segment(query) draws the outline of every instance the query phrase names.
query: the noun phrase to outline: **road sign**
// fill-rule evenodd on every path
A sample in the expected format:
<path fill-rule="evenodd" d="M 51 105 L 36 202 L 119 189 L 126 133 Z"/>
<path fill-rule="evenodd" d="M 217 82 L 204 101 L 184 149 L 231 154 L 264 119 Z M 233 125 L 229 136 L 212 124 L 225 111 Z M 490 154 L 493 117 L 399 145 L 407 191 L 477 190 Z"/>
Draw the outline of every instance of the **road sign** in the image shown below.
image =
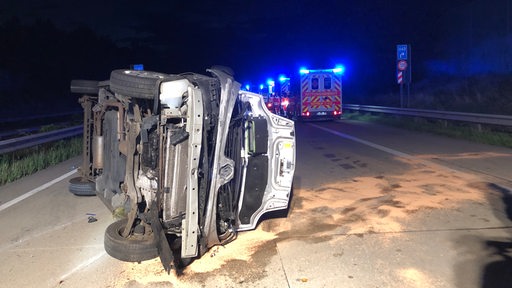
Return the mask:
<path fill-rule="evenodd" d="M 411 50 L 410 45 L 406 44 L 399 44 L 401 45 L 396 45 L 397 49 L 396 76 L 396 80 L 399 85 L 400 89 L 400 107 L 404 108 L 404 83 L 407 89 L 407 104 L 409 97 L 410 92 L 411 74 Z"/>
<path fill-rule="evenodd" d="M 408 58 L 408 45 L 397 45 L 397 59 L 400 60 L 407 60 Z"/>
<path fill-rule="evenodd" d="M 405 60 L 401 60 L 399 61 L 398 61 L 397 65 L 397 69 L 401 71 L 405 71 L 407 68 L 407 61 Z"/>

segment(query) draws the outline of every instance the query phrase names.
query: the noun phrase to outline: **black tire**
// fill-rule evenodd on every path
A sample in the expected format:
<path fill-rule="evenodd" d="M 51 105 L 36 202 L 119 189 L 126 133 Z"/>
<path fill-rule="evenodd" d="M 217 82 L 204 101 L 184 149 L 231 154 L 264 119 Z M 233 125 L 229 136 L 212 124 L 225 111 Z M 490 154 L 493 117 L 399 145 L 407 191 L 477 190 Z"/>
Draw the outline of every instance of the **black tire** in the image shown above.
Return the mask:
<path fill-rule="evenodd" d="M 159 83 L 166 79 L 171 77 L 167 74 L 149 71 L 127 70 L 115 70 L 111 72 L 110 79 L 110 89 L 114 92 L 129 97 L 144 99 L 155 99 L 155 97 L 159 92 Z"/>
<path fill-rule="evenodd" d="M 99 81 L 87 80 L 72 80 L 70 85 L 70 89 L 72 93 L 86 94 L 91 95 L 97 95 L 99 91 Z"/>
<path fill-rule="evenodd" d="M 83 178 L 81 177 L 76 177 L 69 180 L 69 191 L 74 194 L 78 196 L 95 196 L 96 194 L 95 183 L 87 180 L 83 180 Z"/>
<path fill-rule="evenodd" d="M 121 236 L 121 234 L 127 223 L 127 219 L 123 219 L 109 225 L 105 231 L 104 244 L 104 248 L 109 255 L 119 260 L 129 262 L 139 262 L 149 260 L 159 256 L 155 239 L 153 235 L 141 237 L 137 239 L 133 238 L 125 238 Z"/>

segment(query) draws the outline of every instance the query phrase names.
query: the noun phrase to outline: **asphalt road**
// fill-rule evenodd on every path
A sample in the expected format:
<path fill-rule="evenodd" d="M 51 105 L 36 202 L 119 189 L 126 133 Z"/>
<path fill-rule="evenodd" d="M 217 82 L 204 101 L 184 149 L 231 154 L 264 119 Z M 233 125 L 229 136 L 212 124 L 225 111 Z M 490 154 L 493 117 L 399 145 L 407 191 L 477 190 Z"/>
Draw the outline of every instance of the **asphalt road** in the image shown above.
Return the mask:
<path fill-rule="evenodd" d="M 77 158 L 0 188 L 0 259 L 0 287 L 469 287 L 512 287 L 512 150 L 370 124 L 344 120 L 338 122 L 297 123 L 297 161 L 292 202 L 288 211 L 272 215 L 260 223 L 257 230 L 241 233 L 235 241 L 223 247 L 216 247 L 190 265 L 181 276 L 165 274 L 158 260 L 135 263 L 120 262 L 105 254 L 103 247 L 103 230 L 115 220 L 97 197 L 77 197 L 67 192 L 67 181 L 72 175 L 45 187 L 45 183 L 72 172 L 80 162 Z M 88 217 L 92 215 L 99 221 L 88 223 Z"/>

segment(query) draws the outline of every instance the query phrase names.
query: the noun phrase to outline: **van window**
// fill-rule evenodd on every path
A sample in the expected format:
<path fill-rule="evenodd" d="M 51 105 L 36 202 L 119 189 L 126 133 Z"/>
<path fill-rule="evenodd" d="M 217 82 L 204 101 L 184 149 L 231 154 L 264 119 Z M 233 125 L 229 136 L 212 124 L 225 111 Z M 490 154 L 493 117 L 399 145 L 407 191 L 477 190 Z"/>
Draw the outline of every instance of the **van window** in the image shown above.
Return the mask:
<path fill-rule="evenodd" d="M 318 90 L 319 86 L 319 79 L 317 78 L 312 78 L 311 81 L 311 89 L 314 90 Z"/>
<path fill-rule="evenodd" d="M 331 89 L 331 78 L 329 77 L 325 77 L 324 80 L 324 89 Z"/>

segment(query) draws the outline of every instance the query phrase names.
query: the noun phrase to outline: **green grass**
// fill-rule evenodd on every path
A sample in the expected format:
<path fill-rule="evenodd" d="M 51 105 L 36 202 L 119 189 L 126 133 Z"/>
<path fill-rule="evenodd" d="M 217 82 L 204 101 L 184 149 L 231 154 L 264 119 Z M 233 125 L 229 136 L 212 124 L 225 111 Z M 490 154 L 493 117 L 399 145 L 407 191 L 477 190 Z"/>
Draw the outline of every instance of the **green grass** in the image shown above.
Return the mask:
<path fill-rule="evenodd" d="M 53 131 L 59 129 L 59 127 L 53 124 L 48 124 L 50 125 L 44 125 L 40 127 L 39 132 L 48 132 Z"/>
<path fill-rule="evenodd" d="M 68 139 L 29 148 L 0 155 L 0 185 L 3 185 L 34 173 L 38 171 L 59 163 L 70 158 L 80 155 L 82 148 L 82 138 L 71 138 Z"/>
<path fill-rule="evenodd" d="M 343 115 L 345 119 L 350 119 L 368 122 L 372 122 L 406 129 L 414 131 L 428 132 L 430 133 L 468 140 L 481 143 L 512 148 L 512 133 L 502 128 L 481 126 L 480 128 L 475 124 L 460 123 L 451 121 L 435 120 L 402 116 L 395 116 L 382 114 L 378 115 L 373 115 L 369 113 L 365 113 L 345 111 Z"/>

